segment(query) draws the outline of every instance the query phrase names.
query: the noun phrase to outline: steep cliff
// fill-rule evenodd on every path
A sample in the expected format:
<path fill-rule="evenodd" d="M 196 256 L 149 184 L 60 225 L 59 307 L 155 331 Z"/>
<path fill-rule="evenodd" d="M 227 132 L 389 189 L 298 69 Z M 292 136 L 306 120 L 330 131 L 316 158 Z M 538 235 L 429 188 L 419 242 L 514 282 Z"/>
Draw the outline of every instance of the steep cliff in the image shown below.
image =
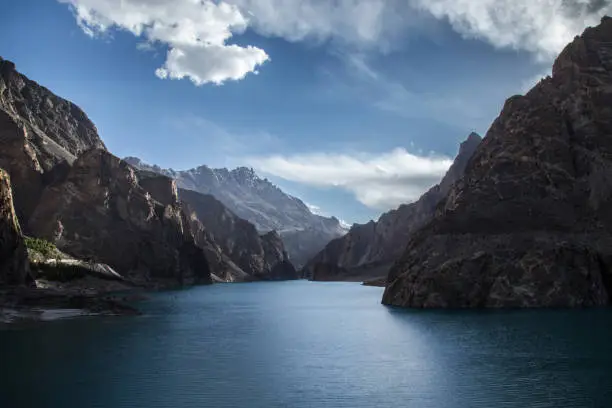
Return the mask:
<path fill-rule="evenodd" d="M 359 281 L 386 276 L 390 267 L 402 254 L 412 233 L 421 227 L 433 217 L 438 203 L 446 197 L 453 183 L 460 179 L 469 160 L 481 141 L 481 137 L 473 132 L 460 146 L 459 151 L 453 163 L 440 183 L 429 190 L 416 202 L 403 205 L 396 209 L 382 215 L 377 222 L 372 221 L 362 225 L 354 225 L 346 235 L 330 242 L 326 247 L 307 263 L 302 272 L 305 277 L 314 280 L 355 280 Z"/>
<path fill-rule="evenodd" d="M 85 152 L 74 163 L 65 180 L 48 187 L 30 218 L 29 227 L 34 234 L 54 242 L 59 249 L 75 257 L 107 264 L 132 280 L 144 283 L 207 283 L 211 280 L 209 266 L 202 249 L 196 245 L 189 226 L 184 223 L 184 216 L 171 180 L 159 180 L 153 191 L 172 202 L 164 204 L 154 199 L 150 193 L 142 187 L 132 167 L 104 150 L 93 149 Z M 168 191 L 163 192 L 164 184 Z"/>
<path fill-rule="evenodd" d="M 218 244 L 222 252 L 228 256 L 240 269 L 253 279 L 275 280 L 282 279 L 297 279 L 297 272 L 289 261 L 282 242 L 277 233 L 273 232 L 260 236 L 254 225 L 249 222 L 238 217 L 213 196 L 202 194 L 189 190 L 179 189 L 179 196 L 181 200 L 188 204 L 205 226 L 212 239 Z"/>
<path fill-rule="evenodd" d="M 80 108 L 70 102 L 55 95 L 50 91 L 16 71 L 14 63 L 0 58 L 0 166 L 8 172 L 12 179 L 16 211 L 22 224 L 26 227 L 29 216 L 38 202 L 45 186 L 57 179 L 64 177 L 70 164 L 84 151 L 92 148 L 105 149 L 94 125 Z"/>
<path fill-rule="evenodd" d="M 612 288 L 612 20 L 606 16 L 598 27 L 588 29 L 565 48 L 554 64 L 552 77 L 543 80 L 524 96 L 514 96 L 508 100 L 468 165 L 463 179 L 452 187 L 447 199 L 440 207 L 434 219 L 412 237 L 406 251 L 390 272 L 383 300 L 386 304 L 410 307 L 500 307 L 589 306 L 610 304 Z"/>
<path fill-rule="evenodd" d="M 260 178 L 252 169 L 241 167 L 231 170 L 225 168 L 215 169 L 203 166 L 183 171 L 163 169 L 155 165 L 149 165 L 134 157 L 128 157 L 124 159 L 137 168 L 167 175 L 176 179 L 179 187 L 184 189 L 212 195 L 230 209 L 233 213 L 255 225 L 260 234 L 274 230 L 279 233 L 292 263 L 301 266 L 324 247 L 329 241 L 345 234 L 346 230 L 337 218 L 320 216 L 312 213 L 306 204 L 299 199 L 287 194 L 268 180 Z"/>
<path fill-rule="evenodd" d="M 30 271 L 27 253 L 17 218 L 14 209 L 12 198 L 11 183 L 8 175 L 4 170 L 0 169 L 0 286 L 19 285 L 31 283 Z"/>

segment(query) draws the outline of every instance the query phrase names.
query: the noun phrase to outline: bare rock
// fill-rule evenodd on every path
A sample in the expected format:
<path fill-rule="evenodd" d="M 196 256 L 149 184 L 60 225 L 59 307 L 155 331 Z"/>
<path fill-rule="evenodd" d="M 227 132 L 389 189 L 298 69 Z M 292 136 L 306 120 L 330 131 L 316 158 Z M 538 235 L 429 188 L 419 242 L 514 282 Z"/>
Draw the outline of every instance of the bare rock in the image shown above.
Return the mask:
<path fill-rule="evenodd" d="M 4 170 L 0 169 L 0 286 L 15 285 L 21 285 L 32 282 L 28 258 L 20 228 L 14 208 L 12 198 L 11 183 L 8 175 Z"/>
<path fill-rule="evenodd" d="M 326 281 L 359 281 L 386 276 L 393 263 L 400 257 L 413 233 L 434 217 L 436 207 L 446 196 L 455 182 L 460 179 L 470 158 L 482 140 L 476 133 L 472 133 L 461 143 L 457 156 L 441 182 L 430 189 L 414 203 L 402 205 L 398 208 L 383 214 L 377 222 L 371 221 L 366 224 L 354 224 L 346 235 L 330 242 L 326 247 L 307 263 L 302 272 L 307 279 Z"/>
<path fill-rule="evenodd" d="M 205 226 L 211 240 L 218 244 L 221 250 L 225 254 L 243 271 L 252 279 L 259 280 L 297 279 L 297 273 L 289 260 L 279 235 L 273 232 L 260 236 L 253 224 L 238 217 L 219 201 L 212 196 L 199 193 L 194 191 L 179 189 L 179 196 L 181 200 L 188 204 Z"/>
<path fill-rule="evenodd" d="M 67 167 L 84 151 L 92 148 L 105 149 L 94 125 L 80 108 L 71 102 L 57 96 L 50 91 L 16 71 L 13 63 L 0 58 L 0 166 L 8 172 L 13 181 L 15 207 L 21 223 L 27 228 L 29 217 L 39 201 L 44 188 L 67 174 Z"/>
<path fill-rule="evenodd" d="M 38 236 L 52 241 L 59 249 L 79 259 L 107 264 L 124 276 L 137 282 L 163 281 L 185 283 L 210 283 L 210 270 L 204 252 L 196 245 L 187 225 L 183 223 L 184 216 L 179 204 L 165 205 L 154 199 L 149 192 L 142 188 L 132 167 L 104 150 L 94 149 L 86 152 L 75 161 L 65 181 L 49 187 L 45 191 L 30 220 L 29 227 Z"/>
<path fill-rule="evenodd" d="M 508 100 L 468 165 L 463 178 L 452 187 L 447 199 L 441 205 L 434 219 L 412 237 L 405 253 L 391 270 L 383 300 L 385 304 L 409 307 L 568 307 L 606 305 L 610 303 L 612 291 L 612 119 L 612 20 L 605 18 L 598 27 L 588 29 L 561 53 L 554 65 L 553 76 L 543 80 L 524 96 L 514 96 Z"/>

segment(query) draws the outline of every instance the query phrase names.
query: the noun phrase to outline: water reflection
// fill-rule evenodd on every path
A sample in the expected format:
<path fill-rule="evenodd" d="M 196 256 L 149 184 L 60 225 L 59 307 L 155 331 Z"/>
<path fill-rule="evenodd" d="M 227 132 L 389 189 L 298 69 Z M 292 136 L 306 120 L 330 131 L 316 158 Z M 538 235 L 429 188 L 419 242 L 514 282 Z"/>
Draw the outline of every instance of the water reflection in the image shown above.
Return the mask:
<path fill-rule="evenodd" d="M 473 407 L 604 407 L 612 397 L 612 349 L 612 310 L 493 312 L 449 312 L 397 310 L 380 305 L 381 289 L 353 284 L 327 284 L 307 282 L 290 282 L 235 285 L 217 285 L 157 295 L 144 304 L 145 316 L 115 319 L 94 319 L 57 322 L 25 330 L 0 332 L 1 372 L 0 407 L 266 407 Z"/>

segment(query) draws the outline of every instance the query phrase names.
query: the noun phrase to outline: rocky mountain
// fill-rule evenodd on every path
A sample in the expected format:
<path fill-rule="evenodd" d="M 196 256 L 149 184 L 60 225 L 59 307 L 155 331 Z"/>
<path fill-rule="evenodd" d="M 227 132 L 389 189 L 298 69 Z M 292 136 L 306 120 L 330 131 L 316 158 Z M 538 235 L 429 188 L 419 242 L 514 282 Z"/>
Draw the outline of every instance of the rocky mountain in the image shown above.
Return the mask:
<path fill-rule="evenodd" d="M 182 209 L 176 194 L 176 188 L 170 179 L 156 181 L 159 185 L 150 189 L 169 200 L 165 203 L 156 200 L 152 194 L 141 186 L 134 170 L 126 163 L 104 150 L 92 149 L 82 154 L 73 164 L 65 180 L 54 184 L 45 189 L 40 201 L 29 219 L 28 228 L 34 235 L 55 243 L 59 249 L 78 258 L 107 264 L 133 281 L 146 284 L 153 280 L 161 282 L 189 284 L 198 283 L 210 283 L 210 269 L 204 253 L 195 243 L 188 224 L 183 223 Z"/>
<path fill-rule="evenodd" d="M 80 108 L 70 102 L 55 95 L 50 91 L 16 71 L 14 63 L 0 58 L 0 166 L 10 174 L 12 180 L 15 205 L 19 218 L 24 226 L 40 197 L 43 189 L 57 178 L 65 174 L 69 165 L 84 151 L 92 148 L 105 149 L 104 144 L 99 137 L 95 126 Z"/>
<path fill-rule="evenodd" d="M 181 192 L 190 202 L 186 203 L 179 197 L 176 181 L 165 175 L 139 170 L 109 153 L 98 135 L 95 127 L 82 110 L 17 72 L 13 63 L 0 59 L 0 163 L 11 176 L 17 216 L 28 235 L 45 239 L 68 256 L 76 258 L 72 263 L 89 262 L 93 265 L 99 264 L 117 271 L 122 279 L 146 286 L 204 283 L 212 281 L 240 281 L 296 278 L 296 271 L 288 260 L 282 243 L 274 234 L 260 236 L 253 225 L 237 217 L 212 197 L 193 192 Z M 205 218 L 210 227 L 202 223 L 199 216 Z"/>
<path fill-rule="evenodd" d="M 553 307 L 610 305 L 612 297 L 612 20 L 605 16 L 599 26 L 588 29 L 565 48 L 554 63 L 552 76 L 543 80 L 523 96 L 514 96 L 507 100 L 500 115 L 494 122 L 467 167 L 463 179 L 453 186 L 446 200 L 439 207 L 434 219 L 413 235 L 403 256 L 391 269 L 383 299 L 385 304 L 409 307 Z"/>
<path fill-rule="evenodd" d="M 179 198 L 192 209 L 205 226 L 211 237 L 220 247 L 222 252 L 228 256 L 242 271 L 252 279 L 275 280 L 298 279 L 297 272 L 289 260 L 281 240 L 277 233 L 273 231 L 261 236 L 253 224 L 238 217 L 212 195 L 205 195 L 191 190 L 179 189 Z M 234 276 L 232 280 L 244 280 L 244 276 Z"/>
<path fill-rule="evenodd" d="M 354 225 L 346 235 L 332 241 L 320 252 L 307 263 L 302 272 L 305 277 L 314 280 L 348 280 L 361 281 L 386 276 L 390 267 L 402 254 L 412 233 L 421 227 L 433 217 L 438 203 L 444 199 L 455 182 L 460 179 L 469 160 L 481 141 L 481 137 L 473 132 L 460 146 L 459 151 L 452 165 L 440 183 L 429 190 L 416 202 L 403 205 L 382 215 L 377 222 L 372 221 L 366 224 Z"/>
<path fill-rule="evenodd" d="M 163 169 L 155 165 L 149 165 L 134 157 L 126 157 L 126 161 L 137 168 L 163 174 L 176 179 L 180 188 L 214 196 L 238 216 L 254 224 L 260 234 L 275 230 L 280 234 L 290 258 L 295 265 L 302 265 L 330 241 L 345 234 L 346 230 L 335 217 L 325 217 L 315 214 L 299 199 L 285 193 L 268 180 L 258 177 L 252 168 L 241 167 L 231 170 L 223 168 L 217 169 L 201 166 L 190 170 L 180 171 L 169 169 Z"/>
<path fill-rule="evenodd" d="M 31 280 L 29 263 L 26 249 L 21 231 L 14 208 L 13 203 L 11 185 L 9 176 L 4 170 L 0 169 L 0 287 L 11 285 L 19 285 L 24 284 Z"/>

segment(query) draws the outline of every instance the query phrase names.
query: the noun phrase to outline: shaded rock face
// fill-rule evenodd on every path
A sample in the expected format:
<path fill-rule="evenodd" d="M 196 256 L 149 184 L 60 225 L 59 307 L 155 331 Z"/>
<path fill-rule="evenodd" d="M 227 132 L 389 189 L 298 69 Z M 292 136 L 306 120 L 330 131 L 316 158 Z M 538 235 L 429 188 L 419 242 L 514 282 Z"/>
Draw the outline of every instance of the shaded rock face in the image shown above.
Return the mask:
<path fill-rule="evenodd" d="M 447 195 L 453 183 L 460 179 L 469 161 L 482 139 L 477 133 L 472 133 L 460 146 L 459 151 L 453 163 L 440 183 L 433 187 L 414 203 L 402 205 L 397 209 L 383 214 L 377 222 L 372 221 L 362 225 L 354 225 L 346 235 L 330 242 L 326 247 L 307 263 L 302 272 L 305 277 L 314 280 L 350 280 L 359 281 L 386 276 L 391 266 L 402 254 L 412 234 L 434 217 L 436 207 Z"/>
<path fill-rule="evenodd" d="M 176 179 L 179 187 L 184 189 L 212 195 L 226 206 L 235 214 L 253 224 L 260 234 L 275 230 L 280 234 L 292 263 L 302 266 L 331 240 L 343 235 L 347 232 L 336 217 L 324 217 L 312 213 L 306 204 L 299 199 L 285 193 L 268 180 L 258 177 L 252 169 L 241 167 L 231 170 L 225 168 L 215 169 L 203 166 L 183 171 L 163 169 L 155 165 L 149 165 L 134 157 L 128 157 L 124 159 L 136 168 L 166 175 Z"/>
<path fill-rule="evenodd" d="M 211 282 L 209 266 L 203 251 L 196 244 L 189 226 L 184 223 L 184 215 L 180 204 L 163 205 L 143 188 L 131 166 L 103 150 L 93 149 L 86 152 L 75 161 L 65 180 L 46 188 L 39 204 L 30 218 L 29 227 L 35 234 L 55 243 L 59 249 L 77 258 L 107 264 L 124 276 L 137 282 L 148 283 L 153 281 L 186 284 Z M 165 184 L 170 191 L 164 191 L 160 188 L 158 192 L 163 197 L 171 195 L 172 183 L 167 180 Z"/>
<path fill-rule="evenodd" d="M 82 110 L 72 103 L 55 95 L 50 91 L 16 71 L 13 63 L 0 58 L 0 166 L 8 172 L 13 181 L 15 205 L 20 220 L 25 227 L 29 217 L 41 196 L 43 188 L 65 175 L 67 167 L 84 151 L 92 148 L 105 149 L 95 127 Z"/>
<path fill-rule="evenodd" d="M 554 64 L 552 77 L 543 80 L 524 96 L 515 96 L 509 99 L 467 167 L 464 178 L 454 186 L 433 221 L 413 236 L 406 251 L 390 272 L 383 300 L 386 304 L 411 307 L 502 307 L 589 306 L 610 304 L 612 292 L 612 88 L 612 19 L 604 18 L 598 27 L 588 29 L 562 52 Z"/>
<path fill-rule="evenodd" d="M 188 204 L 205 226 L 211 240 L 218 244 L 221 250 L 225 254 L 245 273 L 253 279 L 273 280 L 284 279 L 296 279 L 298 274 L 288 258 L 279 235 L 273 232 L 260 236 L 254 225 L 238 217 L 213 196 L 201 194 L 190 190 L 179 189 L 179 196 L 181 200 Z"/>
<path fill-rule="evenodd" d="M 212 236 L 199 219 L 196 213 L 189 204 L 183 201 L 181 204 L 184 225 L 189 226 L 189 231 L 197 246 L 203 250 L 209 265 L 211 276 L 214 282 L 245 282 L 252 281 L 253 277 L 246 273 L 229 258 L 215 241 Z"/>
<path fill-rule="evenodd" d="M 163 175 L 153 174 L 146 174 L 138 172 L 139 183 L 144 189 L 150 193 L 153 198 L 164 205 L 174 205 L 178 204 L 178 192 L 175 180 Z"/>
<path fill-rule="evenodd" d="M 27 252 L 13 205 L 10 179 L 8 175 L 4 170 L 0 169 L 0 286 L 15 285 L 20 285 L 32 282 L 30 271 Z"/>

